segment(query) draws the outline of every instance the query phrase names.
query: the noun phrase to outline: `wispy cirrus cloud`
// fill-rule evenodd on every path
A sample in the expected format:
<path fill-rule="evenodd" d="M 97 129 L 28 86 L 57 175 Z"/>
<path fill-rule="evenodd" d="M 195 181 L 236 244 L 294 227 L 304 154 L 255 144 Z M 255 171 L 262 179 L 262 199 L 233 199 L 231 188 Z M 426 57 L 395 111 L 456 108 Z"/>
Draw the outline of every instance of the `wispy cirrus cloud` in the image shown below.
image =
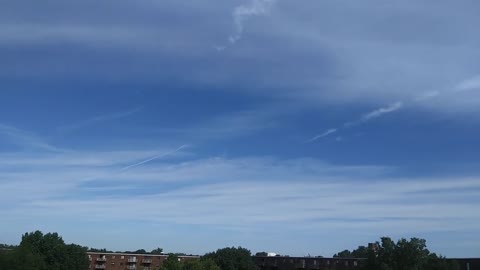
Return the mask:
<path fill-rule="evenodd" d="M 6 137 L 11 143 L 16 145 L 22 148 L 33 150 L 40 150 L 53 152 L 64 151 L 48 143 L 39 137 L 33 134 L 21 129 L 8 125 L 0 123 L 0 134 Z"/>
<path fill-rule="evenodd" d="M 67 133 L 75 131 L 89 126 L 108 121 L 116 120 L 131 116 L 139 112 L 144 108 L 142 107 L 137 107 L 130 110 L 123 112 L 119 112 L 107 114 L 99 115 L 79 122 L 71 123 L 67 125 L 61 126 L 57 128 L 58 132 L 63 133 Z"/>
<path fill-rule="evenodd" d="M 160 154 L 158 154 L 154 156 L 136 163 L 124 167 L 119 171 L 123 172 L 129 170 L 147 163 L 153 161 L 157 159 L 163 158 L 174 154 L 190 146 L 188 145 L 183 145 L 179 147 L 172 151 Z"/>
<path fill-rule="evenodd" d="M 248 19 L 253 16 L 258 16 L 268 14 L 271 8 L 277 0 L 252 0 L 249 4 L 236 7 L 233 13 L 233 18 L 235 25 L 235 33 L 229 37 L 229 42 L 233 44 L 240 40 L 242 36 L 244 29 L 245 24 Z"/>
<path fill-rule="evenodd" d="M 396 102 L 392 104 L 385 107 L 382 107 L 365 114 L 356 122 L 350 124 L 346 124 L 346 126 L 354 125 L 364 123 L 369 121 L 380 117 L 386 114 L 394 112 L 402 108 L 404 103 L 400 102 Z"/>
<path fill-rule="evenodd" d="M 386 114 L 394 112 L 402 108 L 404 104 L 401 102 L 396 102 L 390 105 L 376 109 L 361 116 L 358 120 L 351 122 L 347 122 L 342 125 L 342 127 L 329 129 L 323 133 L 315 136 L 306 142 L 313 142 L 317 140 L 328 136 L 342 129 L 350 128 L 354 126 L 360 125 L 380 117 Z"/>
<path fill-rule="evenodd" d="M 473 77 L 463 81 L 456 86 L 455 91 L 459 92 L 461 91 L 480 90 L 480 75 Z"/>
<path fill-rule="evenodd" d="M 322 138 L 325 137 L 329 136 L 329 135 L 334 133 L 337 132 L 338 129 L 336 128 L 331 128 L 333 129 L 329 129 L 323 133 L 320 134 L 315 136 L 306 142 L 312 142 Z"/>
<path fill-rule="evenodd" d="M 480 184 L 477 178 L 435 179 L 416 177 L 408 179 L 391 177 L 388 168 L 369 166 L 337 166 L 314 159 L 295 159 L 285 160 L 273 158 L 256 157 L 235 159 L 215 158 L 205 158 L 157 163 L 153 166 L 142 166 L 133 172 L 127 171 L 123 174 L 113 176 L 106 174 L 92 181 L 85 181 L 79 176 L 87 171 L 103 172 L 105 168 L 94 166 L 78 170 L 55 164 L 48 170 L 44 169 L 34 172 L 36 179 L 18 172 L 10 172 L 4 168 L 0 174 L 0 188 L 9 191 L 3 199 L 13 202 L 16 206 L 15 212 L 8 208 L 0 207 L 1 214 L 18 217 L 42 215 L 55 222 L 59 219 L 78 218 L 85 220 L 100 220 L 106 224 L 120 222 L 124 220 L 185 225 L 202 225 L 231 227 L 241 231 L 258 226 L 280 226 L 288 230 L 295 228 L 321 228 L 326 231 L 334 231 L 340 228 L 361 228 L 373 234 L 378 230 L 396 234 L 437 230 L 470 230 L 480 221 L 480 215 L 475 214 L 480 202 L 474 198 L 479 196 Z M 33 198 L 27 190 L 37 190 Z M 63 194 L 62 198 L 58 198 L 59 189 Z M 125 212 L 131 213 L 126 218 Z M 453 220 L 466 221 L 460 223 Z M 162 210 L 158 211 L 159 204 Z"/>
<path fill-rule="evenodd" d="M 228 37 L 228 42 L 232 45 L 239 41 L 242 37 L 246 23 L 250 18 L 254 16 L 258 16 L 267 15 L 270 11 L 276 0 L 250 0 L 249 4 L 245 4 L 235 7 L 232 14 L 235 30 L 233 34 Z M 222 51 L 226 49 L 229 45 L 214 45 L 214 49 L 218 51 Z"/>

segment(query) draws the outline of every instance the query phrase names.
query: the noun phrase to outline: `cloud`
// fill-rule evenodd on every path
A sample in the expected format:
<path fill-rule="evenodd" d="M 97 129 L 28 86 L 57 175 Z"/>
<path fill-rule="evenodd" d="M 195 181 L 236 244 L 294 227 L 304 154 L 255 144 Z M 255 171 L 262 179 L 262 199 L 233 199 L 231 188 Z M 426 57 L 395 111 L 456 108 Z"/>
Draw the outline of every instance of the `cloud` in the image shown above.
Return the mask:
<path fill-rule="evenodd" d="M 393 235 L 453 230 L 460 232 L 472 230 L 478 232 L 476 225 L 480 222 L 480 217 L 478 213 L 480 182 L 477 177 L 428 178 L 423 176 L 406 178 L 393 176 L 401 168 L 391 168 L 379 166 L 346 166 L 329 164 L 321 160 L 300 158 L 286 159 L 267 157 L 234 158 L 177 156 L 173 155 L 154 163 L 145 163 L 135 169 L 113 174 L 123 167 L 151 152 L 138 150 L 134 151 L 74 153 L 52 153 L 42 158 L 30 153 L 0 154 L 0 189 L 4 192 L 0 200 L 0 214 L 5 217 L 0 225 L 0 229 L 23 231 L 32 219 L 36 220 L 36 226 L 63 231 L 72 229 L 76 232 L 73 237 L 81 241 L 82 230 L 78 226 L 94 223 L 99 226 L 128 223 L 141 223 L 140 227 L 175 226 L 176 230 L 183 226 L 194 226 L 201 232 L 203 228 L 214 229 L 220 234 L 219 227 L 242 234 L 252 231 L 260 232 L 266 228 L 280 232 L 305 231 L 312 238 L 342 230 L 362 229 L 362 233 L 352 236 L 351 241 L 356 242 L 365 234 L 378 236 L 378 232 Z M 280 245 L 291 245 L 291 239 L 285 239 Z M 258 234 L 263 241 L 269 241 L 265 234 Z M 216 247 L 207 245 L 204 249 L 213 249 Z M 35 159 L 38 164 L 31 166 Z M 96 176 L 93 181 L 88 176 Z"/>
<path fill-rule="evenodd" d="M 348 122 L 344 123 L 342 127 L 329 129 L 323 133 L 320 134 L 315 136 L 311 139 L 306 142 L 313 142 L 319 139 L 326 137 L 331 134 L 335 133 L 341 129 L 351 128 L 351 127 L 359 125 L 380 117 L 386 114 L 394 112 L 402 108 L 404 103 L 400 102 L 396 102 L 392 104 L 385 107 L 382 107 L 374 110 L 361 116 L 361 118 L 353 122 Z"/>
<path fill-rule="evenodd" d="M 190 147 L 187 145 L 183 145 L 174 150 L 169 152 L 157 155 L 154 156 L 145 160 L 127 166 L 122 168 L 120 171 L 126 171 L 130 169 L 134 168 L 152 161 L 154 160 L 168 156 L 169 156 L 176 153 L 185 148 Z"/>
<path fill-rule="evenodd" d="M 109 121 L 125 118 L 137 113 L 143 109 L 143 107 L 137 107 L 125 112 L 120 112 L 95 116 L 95 117 L 78 122 L 58 127 L 57 130 L 62 133 L 66 133 L 70 132 L 99 123 Z"/>
<path fill-rule="evenodd" d="M 436 97 L 438 97 L 442 94 L 438 91 L 430 91 L 423 93 L 419 95 L 413 99 L 415 102 L 419 102 L 426 101 L 432 99 Z"/>
<path fill-rule="evenodd" d="M 245 22 L 253 16 L 258 16 L 268 14 L 271 8 L 277 0 L 252 0 L 249 4 L 245 5 L 241 5 L 236 7 L 233 12 L 233 18 L 235 26 L 235 33 L 229 37 L 229 43 L 233 44 L 240 40 L 244 31 Z"/>
<path fill-rule="evenodd" d="M 37 136 L 29 133 L 26 131 L 19 129 L 15 127 L 3 124 L 0 123 L 0 135 L 3 135 L 10 139 L 11 143 L 24 148 L 35 150 L 41 150 L 55 152 L 63 151 L 63 150 L 49 144 Z"/>
<path fill-rule="evenodd" d="M 401 102 L 397 102 L 385 107 L 384 107 L 377 109 L 362 116 L 360 120 L 358 121 L 362 122 L 366 122 L 379 117 L 385 114 L 397 111 L 403 107 L 403 103 Z"/>
<path fill-rule="evenodd" d="M 471 78 L 459 83 L 455 89 L 455 91 L 459 92 L 460 91 L 480 90 L 480 76 L 476 76 L 476 77 Z"/>
<path fill-rule="evenodd" d="M 338 131 L 337 130 L 336 128 L 332 129 L 329 129 L 323 133 L 320 134 L 315 136 L 306 142 L 312 142 L 324 137 L 325 137 Z"/>
<path fill-rule="evenodd" d="M 54 221 L 60 218 L 101 219 L 105 222 L 117 222 L 128 219 L 176 224 L 222 226 L 243 227 L 279 225 L 286 228 L 315 226 L 330 231 L 340 228 L 360 227 L 368 231 L 385 230 L 396 233 L 454 229 L 463 230 L 474 227 L 480 217 L 474 209 L 478 208 L 480 201 L 468 199 L 479 195 L 480 181 L 476 178 L 437 179 L 421 178 L 392 178 L 386 169 L 381 167 L 358 166 L 354 167 L 332 165 L 315 159 L 293 159 L 287 160 L 257 157 L 237 159 L 212 158 L 175 162 L 170 161 L 140 168 L 133 173 L 112 177 L 101 177 L 90 183 L 68 180 L 81 178 L 73 174 L 82 174 L 81 170 L 68 170 L 57 165 L 48 170 L 35 171 L 36 179 L 18 172 L 14 173 L 4 169 L 0 174 L 0 187 L 6 191 L 4 199 L 16 206 L 16 212 L 11 212 L 5 207 L 0 208 L 0 213 L 17 216 L 44 216 Z M 459 219 L 470 222 L 451 222 Z M 33 196 L 29 191 L 37 190 Z M 355 192 L 349 192 L 354 185 Z M 127 218 L 125 212 L 131 213 Z M 58 198 L 61 193 L 64 197 Z M 158 211 L 159 204 L 162 210 Z"/>

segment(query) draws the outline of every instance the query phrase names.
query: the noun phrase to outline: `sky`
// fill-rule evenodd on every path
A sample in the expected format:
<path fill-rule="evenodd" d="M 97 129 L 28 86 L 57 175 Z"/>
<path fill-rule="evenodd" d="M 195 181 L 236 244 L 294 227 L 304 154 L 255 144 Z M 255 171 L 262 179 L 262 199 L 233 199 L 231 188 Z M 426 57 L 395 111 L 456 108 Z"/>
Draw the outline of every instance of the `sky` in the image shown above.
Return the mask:
<path fill-rule="evenodd" d="M 220 1 L 126 0 L 42 1 L 2 1 L 0 17 L 0 243 L 18 243 L 22 233 L 38 230 L 61 233 L 66 242 L 113 250 L 153 249 L 161 246 L 165 251 L 201 254 L 228 246 L 243 246 L 255 252 L 263 251 L 300 256 L 313 255 L 331 256 L 336 252 L 379 240 L 381 236 L 426 238 L 429 249 L 450 257 L 480 257 L 480 39 L 478 32 L 480 3 L 476 0 L 439 1 L 331 0 L 236 0 Z"/>

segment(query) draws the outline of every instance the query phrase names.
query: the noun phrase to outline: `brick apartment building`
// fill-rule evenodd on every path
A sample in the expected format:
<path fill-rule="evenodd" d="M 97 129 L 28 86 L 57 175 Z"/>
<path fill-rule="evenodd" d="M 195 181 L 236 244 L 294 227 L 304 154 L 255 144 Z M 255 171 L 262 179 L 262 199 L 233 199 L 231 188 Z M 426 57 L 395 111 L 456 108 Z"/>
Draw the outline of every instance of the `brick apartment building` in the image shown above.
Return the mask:
<path fill-rule="evenodd" d="M 259 270 L 349 270 L 360 269 L 365 260 L 360 258 L 335 258 L 313 257 L 266 256 L 254 256 L 253 259 Z M 158 270 L 165 260 L 167 259 L 168 255 L 138 254 L 120 253 L 87 252 L 90 261 L 89 270 Z M 480 259 L 476 258 L 470 259 L 450 259 L 458 262 L 459 270 L 480 270 Z M 194 259 L 199 259 L 199 256 L 179 256 L 179 261 L 184 261 Z"/>
<path fill-rule="evenodd" d="M 255 263 L 260 270 L 330 270 L 337 270 L 360 269 L 361 266 L 365 259 L 351 258 L 335 258 L 313 257 L 299 257 L 277 256 L 255 256 L 254 259 Z"/>
<path fill-rule="evenodd" d="M 168 255 L 139 254 L 119 253 L 87 252 L 89 259 L 89 270 L 157 270 L 163 263 L 167 259 Z M 180 261 L 184 261 L 194 259 L 198 259 L 198 256 L 178 256 Z"/>
<path fill-rule="evenodd" d="M 362 264 L 366 261 L 366 259 L 344 258 L 334 258 L 312 257 L 304 257 L 270 256 L 255 256 L 254 260 L 259 270 L 348 270 L 361 269 Z M 480 270 L 480 258 L 453 258 L 447 260 L 452 260 L 457 262 L 460 270 Z"/>

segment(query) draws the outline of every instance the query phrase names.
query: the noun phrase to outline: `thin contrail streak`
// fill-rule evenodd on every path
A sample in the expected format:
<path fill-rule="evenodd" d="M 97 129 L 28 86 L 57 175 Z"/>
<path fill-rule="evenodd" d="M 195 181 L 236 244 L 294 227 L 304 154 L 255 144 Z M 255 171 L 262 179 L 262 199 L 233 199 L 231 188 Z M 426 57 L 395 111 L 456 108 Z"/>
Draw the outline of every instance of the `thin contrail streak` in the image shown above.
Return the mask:
<path fill-rule="evenodd" d="M 119 170 L 122 172 L 136 167 L 152 161 L 166 156 L 171 155 L 179 151 L 184 148 L 188 147 L 188 145 L 182 145 L 173 151 L 169 152 L 154 156 L 150 158 L 139 162 L 125 167 Z"/>

